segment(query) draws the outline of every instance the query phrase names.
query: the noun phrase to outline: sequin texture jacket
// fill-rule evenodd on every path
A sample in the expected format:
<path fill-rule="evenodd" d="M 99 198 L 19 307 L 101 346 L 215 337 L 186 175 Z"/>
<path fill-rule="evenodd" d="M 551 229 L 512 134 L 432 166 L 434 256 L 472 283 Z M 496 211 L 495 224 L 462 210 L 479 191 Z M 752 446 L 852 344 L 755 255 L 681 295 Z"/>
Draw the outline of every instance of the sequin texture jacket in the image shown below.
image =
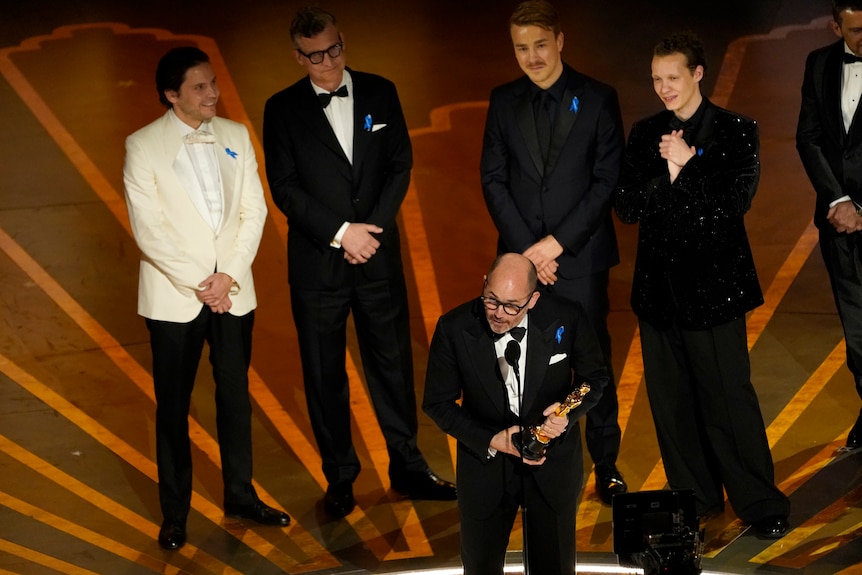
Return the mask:
<path fill-rule="evenodd" d="M 623 222 L 640 224 L 631 300 L 633 311 L 640 319 L 662 329 L 675 322 L 684 329 L 704 329 L 736 319 L 764 302 L 744 224 L 744 215 L 749 209 L 758 185 L 760 170 L 758 129 L 755 121 L 721 108 L 705 100 L 705 109 L 688 142 L 696 147 L 696 155 L 690 159 L 671 184 L 666 161 L 658 154 L 661 136 L 670 132 L 669 124 L 672 112 L 666 111 L 635 123 L 629 136 L 621 179 L 613 198 L 614 209 Z"/>

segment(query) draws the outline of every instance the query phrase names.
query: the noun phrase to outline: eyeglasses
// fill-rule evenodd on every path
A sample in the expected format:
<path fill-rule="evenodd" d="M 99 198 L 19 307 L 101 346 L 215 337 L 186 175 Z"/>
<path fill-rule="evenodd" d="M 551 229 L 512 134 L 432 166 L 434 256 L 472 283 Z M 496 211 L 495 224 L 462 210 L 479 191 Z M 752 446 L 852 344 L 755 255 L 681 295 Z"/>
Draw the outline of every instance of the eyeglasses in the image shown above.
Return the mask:
<path fill-rule="evenodd" d="M 488 296 L 480 296 L 480 300 L 482 301 L 485 308 L 490 311 L 496 311 L 501 305 L 505 314 L 512 316 L 516 316 L 529 304 L 532 294 L 531 294 L 525 304 L 519 305 L 512 303 L 507 303 L 501 302 L 495 298 Z"/>
<path fill-rule="evenodd" d="M 334 44 L 325 50 L 310 52 L 312 53 L 305 53 L 301 50 L 297 48 L 297 52 L 308 59 L 311 63 L 316 65 L 323 62 L 326 54 L 332 59 L 338 58 L 343 52 L 344 42 L 340 42 L 335 44 Z"/>

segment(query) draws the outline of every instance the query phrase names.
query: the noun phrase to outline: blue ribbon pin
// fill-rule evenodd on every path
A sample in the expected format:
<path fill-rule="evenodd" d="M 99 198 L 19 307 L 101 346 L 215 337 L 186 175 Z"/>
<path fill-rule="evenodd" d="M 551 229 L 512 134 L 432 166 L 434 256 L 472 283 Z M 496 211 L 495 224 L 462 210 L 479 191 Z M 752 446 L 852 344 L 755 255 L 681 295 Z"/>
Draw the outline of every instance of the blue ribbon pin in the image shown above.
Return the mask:
<path fill-rule="evenodd" d="M 564 326 L 560 326 L 556 331 L 555 338 L 558 344 L 561 343 L 562 336 L 565 330 Z"/>
<path fill-rule="evenodd" d="M 579 100 L 576 96 L 572 98 L 570 108 L 569 106 L 569 111 L 575 113 L 579 112 Z"/>
<path fill-rule="evenodd" d="M 230 156 L 235 159 L 236 159 L 238 155 L 237 152 L 233 151 L 229 148 L 225 148 L 225 152 Z"/>
<path fill-rule="evenodd" d="M 702 156 L 704 152 L 703 148 L 698 148 L 696 151 L 698 156 Z"/>
<path fill-rule="evenodd" d="M 365 117 L 364 130 L 369 132 L 372 131 L 372 116 L 368 113 Z"/>

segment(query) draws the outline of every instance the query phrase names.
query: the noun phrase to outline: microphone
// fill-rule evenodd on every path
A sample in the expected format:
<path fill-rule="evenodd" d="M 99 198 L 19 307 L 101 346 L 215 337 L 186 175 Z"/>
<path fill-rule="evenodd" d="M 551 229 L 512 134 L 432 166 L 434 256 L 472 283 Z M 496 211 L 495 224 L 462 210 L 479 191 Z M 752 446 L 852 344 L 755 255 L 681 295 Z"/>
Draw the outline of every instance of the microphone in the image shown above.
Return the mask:
<path fill-rule="evenodd" d="M 517 341 L 511 339 L 508 343 L 504 353 L 504 357 L 507 364 L 511 366 L 515 374 L 518 381 L 520 382 L 519 367 L 518 363 L 521 353 L 521 348 Z"/>

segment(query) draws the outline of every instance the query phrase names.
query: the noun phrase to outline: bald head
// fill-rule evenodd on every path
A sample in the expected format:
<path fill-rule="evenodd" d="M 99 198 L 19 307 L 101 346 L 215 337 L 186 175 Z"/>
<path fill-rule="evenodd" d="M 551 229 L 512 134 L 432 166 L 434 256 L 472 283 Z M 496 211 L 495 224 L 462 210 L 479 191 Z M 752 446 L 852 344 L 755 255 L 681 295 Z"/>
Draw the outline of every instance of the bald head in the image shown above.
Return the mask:
<path fill-rule="evenodd" d="M 535 304 L 540 294 L 536 291 L 537 273 L 534 265 L 529 259 L 519 254 L 509 253 L 498 257 L 491 266 L 486 277 L 484 292 L 486 317 L 492 330 L 497 333 L 504 333 L 513 327 L 519 324 L 523 317 Z M 506 313 L 505 308 L 506 304 L 511 308 L 520 310 L 516 315 Z"/>
<path fill-rule="evenodd" d="M 527 258 L 522 255 L 515 253 L 506 253 L 497 257 L 490 267 L 487 274 L 487 280 L 490 285 L 495 275 L 499 275 L 501 279 L 516 284 L 523 283 L 523 292 L 527 293 L 535 290 L 537 283 L 537 273 L 534 264 Z"/>

